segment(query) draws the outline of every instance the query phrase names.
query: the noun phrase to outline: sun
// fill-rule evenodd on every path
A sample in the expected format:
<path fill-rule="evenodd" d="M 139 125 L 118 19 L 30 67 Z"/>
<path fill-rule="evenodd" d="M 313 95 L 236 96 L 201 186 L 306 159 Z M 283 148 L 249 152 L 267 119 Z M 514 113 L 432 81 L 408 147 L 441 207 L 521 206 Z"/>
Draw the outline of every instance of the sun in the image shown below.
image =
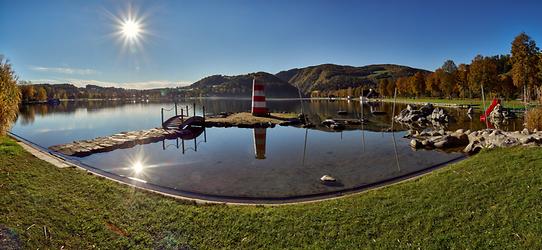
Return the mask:
<path fill-rule="evenodd" d="M 134 20 L 126 20 L 122 22 L 121 27 L 121 32 L 125 39 L 132 40 L 133 40 L 137 39 L 142 31 L 141 26 L 142 25 Z"/>
<path fill-rule="evenodd" d="M 150 34 L 147 22 L 148 15 L 144 13 L 140 13 L 136 7 L 130 5 L 122 11 L 121 11 L 116 15 L 110 12 L 106 11 L 106 14 L 113 23 L 114 30 L 110 35 L 116 39 L 121 46 L 123 52 L 127 52 L 131 53 L 140 52 L 143 50 L 143 44 Z"/>

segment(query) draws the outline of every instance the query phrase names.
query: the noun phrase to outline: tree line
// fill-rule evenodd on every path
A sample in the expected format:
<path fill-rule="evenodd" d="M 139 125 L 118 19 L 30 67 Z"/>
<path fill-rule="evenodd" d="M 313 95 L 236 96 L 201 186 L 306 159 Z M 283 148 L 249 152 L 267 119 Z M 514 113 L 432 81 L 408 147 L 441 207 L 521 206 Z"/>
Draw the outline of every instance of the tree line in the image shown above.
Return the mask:
<path fill-rule="evenodd" d="M 110 87 L 104 87 L 93 85 L 87 85 L 84 87 L 78 87 L 71 84 L 33 84 L 28 81 L 19 81 L 18 86 L 20 90 L 23 102 L 29 103 L 34 102 L 43 102 L 52 99 L 167 99 L 183 97 L 186 95 L 187 91 L 181 88 L 170 88 L 143 90 L 129 89 Z"/>
<path fill-rule="evenodd" d="M 499 97 L 509 99 L 523 98 L 527 100 L 539 99 L 541 95 L 542 71 L 542 54 L 535 42 L 526 33 L 521 33 L 512 41 L 511 53 L 506 55 L 486 56 L 478 55 L 468 64 L 457 65 L 451 60 L 446 60 L 441 67 L 430 73 L 418 72 L 412 76 L 395 79 L 387 78 L 379 81 L 377 87 L 380 94 L 386 97 L 392 97 L 396 88 L 399 96 L 408 97 L 468 98 L 480 98 L 482 93 L 482 88 L 488 97 Z"/>

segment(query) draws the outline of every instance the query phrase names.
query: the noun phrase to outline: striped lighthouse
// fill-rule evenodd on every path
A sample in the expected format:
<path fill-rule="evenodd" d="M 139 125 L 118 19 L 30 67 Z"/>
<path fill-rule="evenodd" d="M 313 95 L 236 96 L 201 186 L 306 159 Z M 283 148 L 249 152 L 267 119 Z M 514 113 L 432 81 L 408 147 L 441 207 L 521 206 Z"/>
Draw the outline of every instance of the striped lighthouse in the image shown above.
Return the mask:
<path fill-rule="evenodd" d="M 252 114 L 255 116 L 264 116 L 268 115 L 268 110 L 266 104 L 264 87 L 264 83 L 259 79 L 255 77 L 253 80 L 253 84 L 252 103 Z"/>
<path fill-rule="evenodd" d="M 254 128 L 254 142 L 255 158 L 258 159 L 265 159 L 266 147 L 266 128 Z"/>

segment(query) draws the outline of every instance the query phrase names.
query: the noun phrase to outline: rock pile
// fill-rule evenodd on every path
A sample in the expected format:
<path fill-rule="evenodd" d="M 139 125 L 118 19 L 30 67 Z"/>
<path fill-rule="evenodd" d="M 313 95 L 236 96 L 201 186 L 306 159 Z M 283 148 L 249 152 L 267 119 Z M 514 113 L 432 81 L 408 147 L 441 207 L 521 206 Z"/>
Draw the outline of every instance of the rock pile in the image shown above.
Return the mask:
<path fill-rule="evenodd" d="M 425 131 L 421 133 L 408 134 L 404 137 L 413 138 L 410 143 L 411 146 L 416 149 L 424 148 L 427 149 L 452 149 L 457 148 L 464 147 L 469 144 L 469 138 L 467 133 L 460 129 L 454 132 L 441 130 L 437 131 L 431 131 L 429 132 Z"/>
<path fill-rule="evenodd" d="M 484 148 L 506 147 L 519 146 L 542 146 L 542 132 L 536 131 L 531 132 L 526 129 L 522 131 L 508 132 L 495 129 L 485 129 L 472 132 L 468 130 L 466 131 L 460 129 L 454 132 L 448 131 L 424 131 L 420 133 L 416 131 L 410 131 L 404 136 L 407 138 L 412 138 L 410 145 L 417 150 L 422 148 L 429 149 L 459 149 L 466 153 L 473 154 L 478 152 Z"/>
<path fill-rule="evenodd" d="M 441 125 L 450 122 L 452 118 L 444 109 L 436 107 L 436 109 L 431 103 L 427 103 L 418 109 L 414 106 L 410 104 L 396 116 L 394 118 L 396 121 L 407 124 L 418 125 L 422 127 L 426 126 L 430 124 L 437 125 Z"/>
<path fill-rule="evenodd" d="M 494 108 L 489 115 L 489 118 L 492 123 L 500 123 L 506 120 L 512 119 L 516 118 L 515 114 L 507 109 L 503 108 L 500 104 L 497 104 Z"/>

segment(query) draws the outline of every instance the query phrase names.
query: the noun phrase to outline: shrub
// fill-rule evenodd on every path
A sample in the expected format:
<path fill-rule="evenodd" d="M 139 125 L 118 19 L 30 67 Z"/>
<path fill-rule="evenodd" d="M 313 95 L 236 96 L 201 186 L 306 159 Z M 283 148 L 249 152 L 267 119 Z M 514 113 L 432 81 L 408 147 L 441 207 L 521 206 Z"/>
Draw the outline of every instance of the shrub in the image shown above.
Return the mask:
<path fill-rule="evenodd" d="M 11 126 L 17 115 L 18 109 L 18 105 L 20 101 L 21 97 L 19 88 L 17 86 L 17 78 L 8 60 L 4 60 L 4 56 L 0 55 L 0 135 L 4 135 Z"/>
<path fill-rule="evenodd" d="M 539 108 L 534 108 L 530 110 L 526 113 L 525 119 L 526 127 L 530 130 L 536 129 L 540 131 L 541 129 L 542 131 L 542 107 L 537 107 Z"/>

